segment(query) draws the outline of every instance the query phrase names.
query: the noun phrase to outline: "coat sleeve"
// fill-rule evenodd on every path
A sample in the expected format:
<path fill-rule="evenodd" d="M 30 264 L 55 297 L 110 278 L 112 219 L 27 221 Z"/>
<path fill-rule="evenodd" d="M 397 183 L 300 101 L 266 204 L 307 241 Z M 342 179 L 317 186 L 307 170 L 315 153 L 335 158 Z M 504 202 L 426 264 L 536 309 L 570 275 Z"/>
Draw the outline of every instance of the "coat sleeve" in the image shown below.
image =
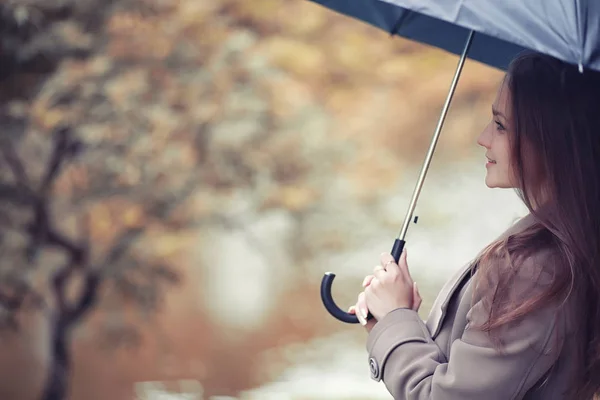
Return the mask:
<path fill-rule="evenodd" d="M 467 325 L 461 337 L 452 343 L 448 359 L 433 340 L 427 328 L 416 312 L 408 309 L 400 309 L 393 311 L 376 324 L 368 338 L 367 347 L 372 378 L 377 381 L 383 380 L 387 388 L 396 400 L 422 400 L 426 399 L 459 400 L 483 399 L 490 400 L 522 399 L 525 394 L 550 368 L 556 360 L 560 352 L 562 336 L 555 305 L 544 307 L 516 322 L 503 326 L 499 332 L 503 344 L 499 352 L 493 345 L 488 335 L 474 327 L 486 321 L 489 314 L 482 301 L 475 296 L 467 317 Z"/>

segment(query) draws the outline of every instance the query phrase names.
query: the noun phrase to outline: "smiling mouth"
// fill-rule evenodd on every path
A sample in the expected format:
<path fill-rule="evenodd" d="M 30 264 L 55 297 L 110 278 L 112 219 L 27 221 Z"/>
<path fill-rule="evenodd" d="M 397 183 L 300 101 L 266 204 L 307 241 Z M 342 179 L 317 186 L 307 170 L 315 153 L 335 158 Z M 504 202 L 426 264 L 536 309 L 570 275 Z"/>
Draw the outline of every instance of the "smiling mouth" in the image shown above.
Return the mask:
<path fill-rule="evenodd" d="M 491 164 L 496 164 L 496 161 L 491 159 L 487 158 L 487 162 Z"/>

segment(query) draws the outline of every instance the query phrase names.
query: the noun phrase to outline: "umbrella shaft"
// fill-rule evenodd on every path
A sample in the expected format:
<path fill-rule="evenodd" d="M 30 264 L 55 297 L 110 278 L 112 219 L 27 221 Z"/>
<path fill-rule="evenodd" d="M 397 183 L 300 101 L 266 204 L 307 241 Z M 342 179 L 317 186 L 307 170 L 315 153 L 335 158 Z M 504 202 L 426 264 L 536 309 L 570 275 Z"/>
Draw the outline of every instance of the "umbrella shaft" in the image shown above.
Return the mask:
<path fill-rule="evenodd" d="M 413 194 L 402 228 L 397 238 L 401 240 L 405 240 L 409 225 L 413 215 L 427 173 L 441 132 L 453 96 L 465 62 L 470 47 L 474 36 L 474 31 L 470 31 L 465 44 L 462 54 L 458 63 L 452 83 L 444 105 L 436 128 L 431 142 L 417 182 Z"/>

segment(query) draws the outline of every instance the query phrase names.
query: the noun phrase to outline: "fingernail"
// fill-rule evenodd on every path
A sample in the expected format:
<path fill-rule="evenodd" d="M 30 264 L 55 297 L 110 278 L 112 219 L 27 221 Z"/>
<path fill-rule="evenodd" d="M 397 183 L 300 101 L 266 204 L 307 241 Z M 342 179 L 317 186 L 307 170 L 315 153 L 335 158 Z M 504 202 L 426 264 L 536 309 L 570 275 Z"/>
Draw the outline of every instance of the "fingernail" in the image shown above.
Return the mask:
<path fill-rule="evenodd" d="M 365 322 L 368 316 L 368 311 L 364 308 L 360 310 L 362 316 L 365 320 Z"/>
<path fill-rule="evenodd" d="M 366 321 L 363 317 L 362 319 L 362 316 L 359 316 L 358 319 L 361 325 L 365 326 L 367 322 Z"/>

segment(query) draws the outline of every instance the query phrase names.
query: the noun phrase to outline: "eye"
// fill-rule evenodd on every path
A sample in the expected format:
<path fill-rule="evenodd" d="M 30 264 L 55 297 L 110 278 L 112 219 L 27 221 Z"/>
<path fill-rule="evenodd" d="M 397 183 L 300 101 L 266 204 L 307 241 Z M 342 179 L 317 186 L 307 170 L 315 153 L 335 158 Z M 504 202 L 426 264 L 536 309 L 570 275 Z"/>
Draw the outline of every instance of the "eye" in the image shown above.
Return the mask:
<path fill-rule="evenodd" d="M 498 121 L 496 120 L 494 120 L 494 122 L 496 126 L 499 131 L 504 131 L 505 129 L 504 125 Z"/>

